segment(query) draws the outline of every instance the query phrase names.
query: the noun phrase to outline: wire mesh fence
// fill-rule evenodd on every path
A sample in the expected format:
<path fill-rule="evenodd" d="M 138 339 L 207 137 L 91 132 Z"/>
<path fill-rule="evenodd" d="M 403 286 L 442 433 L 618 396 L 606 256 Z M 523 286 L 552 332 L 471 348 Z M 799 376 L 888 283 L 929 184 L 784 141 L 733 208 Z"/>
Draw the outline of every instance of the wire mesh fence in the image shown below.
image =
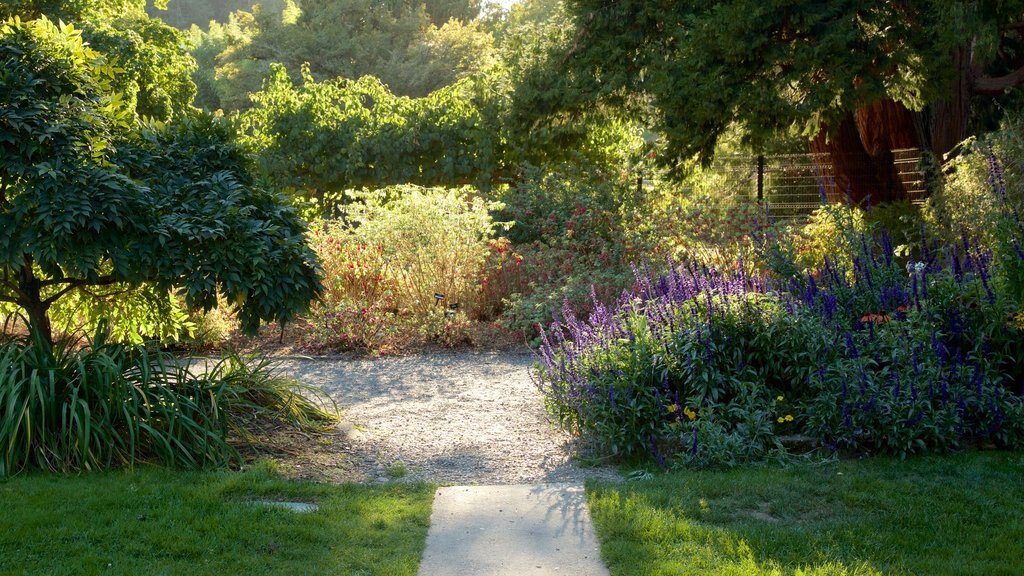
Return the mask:
<path fill-rule="evenodd" d="M 765 202 L 769 217 L 780 220 L 805 218 L 821 205 L 823 195 L 832 198 L 841 197 L 845 192 L 828 175 L 832 173 L 832 159 L 828 154 L 802 153 L 756 156 L 723 156 L 716 159 L 712 172 L 721 179 L 727 195 L 755 197 Z M 922 167 L 922 150 L 916 149 L 893 150 L 894 176 L 905 190 L 907 198 L 916 203 L 923 202 L 927 194 L 926 182 Z M 859 165 L 853 164 L 854 170 L 873 171 L 878 168 L 868 164 Z M 848 171 L 851 163 L 845 163 Z"/>

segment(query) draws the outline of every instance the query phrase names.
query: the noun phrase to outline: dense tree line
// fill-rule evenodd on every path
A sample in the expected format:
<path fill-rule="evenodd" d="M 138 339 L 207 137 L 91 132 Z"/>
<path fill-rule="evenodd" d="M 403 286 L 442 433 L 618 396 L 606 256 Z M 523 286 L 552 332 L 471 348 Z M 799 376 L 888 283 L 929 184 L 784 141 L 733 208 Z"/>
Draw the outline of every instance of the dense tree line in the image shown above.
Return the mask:
<path fill-rule="evenodd" d="M 220 21 L 210 22 L 206 32 L 194 27 L 190 33 L 199 67 L 195 77 L 199 90 L 197 105 L 209 109 L 230 111 L 248 108 L 251 104 L 248 95 L 260 90 L 272 64 L 282 64 L 299 80 L 298 70 L 307 63 L 313 78 L 326 80 L 342 77 L 354 79 L 367 75 L 378 77 L 395 94 L 420 97 L 470 75 L 487 69 L 495 63 L 493 38 L 472 17 L 478 9 L 470 2 L 436 2 L 432 10 L 455 14 L 462 7 L 463 16 L 435 20 L 427 10 L 432 6 L 410 2 L 383 2 L 379 0 L 305 0 L 301 4 L 288 0 L 278 11 L 264 7 L 251 11 L 237 11 Z"/>

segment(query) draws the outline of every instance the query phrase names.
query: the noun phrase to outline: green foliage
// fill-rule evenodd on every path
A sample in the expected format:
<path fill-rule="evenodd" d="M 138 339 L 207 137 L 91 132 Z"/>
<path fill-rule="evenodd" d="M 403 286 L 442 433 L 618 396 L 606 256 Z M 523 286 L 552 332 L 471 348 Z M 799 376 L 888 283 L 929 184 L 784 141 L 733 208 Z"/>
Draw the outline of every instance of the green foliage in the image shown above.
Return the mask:
<path fill-rule="evenodd" d="M 280 9 L 233 13 L 219 23 L 211 23 L 208 34 L 195 27 L 191 33 L 201 65 L 196 82 L 210 86 L 206 90 L 216 93 L 218 107 L 230 111 L 250 108 L 248 94 L 257 92 L 275 63 L 295 72 L 307 65 L 311 77 L 323 80 L 375 76 L 397 95 L 421 97 L 489 67 L 494 63 L 492 38 L 467 16 L 479 8 L 466 0 L 427 2 L 380 2 L 376 0 L 307 0 L 301 3 L 301 12 L 290 1 Z M 202 103 L 212 107 L 215 101 L 203 99 Z"/>
<path fill-rule="evenodd" d="M 181 301 L 167 291 L 150 284 L 133 285 L 123 284 L 114 284 L 107 286 L 99 286 L 70 292 L 55 302 L 48 311 L 55 330 L 59 333 L 69 335 L 81 332 L 91 333 L 103 326 L 109 331 L 109 337 L 114 341 L 140 345 L 147 341 L 158 341 L 164 343 L 176 342 L 190 338 L 196 329 Z"/>
<path fill-rule="evenodd" d="M 997 131 L 964 143 L 962 152 L 947 164 L 947 176 L 942 187 L 929 199 L 925 209 L 926 220 L 945 242 L 956 242 L 965 236 L 970 239 L 977 239 L 994 250 L 996 259 L 1002 264 L 999 285 L 1019 307 L 1024 308 L 1024 264 L 1019 256 L 1022 249 L 1018 240 L 1022 227 L 1020 215 L 1024 210 L 1024 174 L 1018 158 L 1024 157 L 1024 119 L 1009 116 Z"/>
<path fill-rule="evenodd" d="M 166 0 L 166 6 L 158 6 L 147 2 L 146 11 L 151 18 L 159 18 L 169 25 L 184 31 L 193 26 L 205 27 L 213 21 L 222 22 L 227 22 L 231 15 L 237 11 L 253 11 L 258 4 L 263 11 L 272 12 L 280 12 L 287 6 L 290 0 Z"/>
<path fill-rule="evenodd" d="M 518 181 L 499 194 L 506 207 L 502 217 L 517 222 L 508 234 L 523 262 L 516 270 L 516 291 L 505 314 L 506 323 L 518 329 L 531 329 L 538 324 L 545 325 L 562 309 L 567 299 L 572 310 L 590 312 L 592 296 L 608 305 L 635 282 L 632 265 L 646 259 L 660 267 L 666 255 L 679 259 L 697 257 L 723 267 L 733 267 L 738 258 L 750 262 L 746 254 L 763 221 L 763 208 L 750 199 L 688 190 L 656 175 L 638 184 L 635 173 L 580 162 L 542 168 L 525 165 Z"/>
<path fill-rule="evenodd" d="M 836 128 L 847 114 L 866 103 L 892 99 L 918 111 L 931 102 L 944 99 L 958 71 L 952 60 L 957 49 L 969 46 L 974 65 L 980 66 L 995 59 L 1001 25 L 1017 19 L 1023 8 L 1019 2 L 991 3 L 928 1 L 907 4 L 890 0 L 823 3 L 811 0 L 769 4 L 748 0 L 721 2 L 650 0 L 607 2 L 600 0 L 570 0 L 565 3 L 574 25 L 566 32 L 574 41 L 552 49 L 547 60 L 531 72 L 532 85 L 553 87 L 550 92 L 533 94 L 522 108 L 545 116 L 558 111 L 583 111 L 595 102 L 632 105 L 665 140 L 666 154 L 660 159 L 668 166 L 697 155 L 710 163 L 718 138 L 736 124 L 744 128 L 755 147 L 787 132 L 813 137 L 826 125 Z"/>
<path fill-rule="evenodd" d="M 723 272 L 702 262 L 685 261 L 660 276 L 642 267 L 631 290 L 608 308 L 596 298 L 580 319 L 568 306 L 544 340 L 536 376 L 552 413 L 564 427 L 579 434 L 605 454 L 632 457 L 650 452 L 663 465 L 716 466 L 766 460 L 778 453 L 780 435 L 800 432 L 834 449 L 901 454 L 953 451 L 982 441 L 1015 448 L 1024 440 L 1022 387 L 1019 330 L 1008 321 L 1018 308 L 1014 290 L 1002 287 L 1007 264 L 994 258 L 990 248 L 966 239 L 942 248 L 923 240 L 909 263 L 897 259 L 887 233 L 870 230 L 856 209 L 828 205 L 809 223 L 805 263 L 789 262 L 787 277 L 752 275 L 745 263 Z M 1019 245 L 1024 233 L 1018 224 L 1000 240 L 1005 245 Z M 1024 253 L 1014 252 L 1017 262 L 1024 261 Z"/>
<path fill-rule="evenodd" d="M 804 270 L 818 270 L 824 268 L 827 259 L 831 266 L 853 272 L 853 261 L 861 249 L 859 242 L 868 229 L 863 210 L 856 207 L 837 204 L 824 204 L 811 214 L 806 225 L 800 230 L 797 243 L 798 263 Z"/>
<path fill-rule="evenodd" d="M 138 115 L 161 120 L 189 114 L 196 89 L 190 77 L 196 62 L 183 48 L 184 38 L 179 32 L 155 19 L 148 18 L 143 10 L 145 0 L 77 0 L 69 2 L 56 2 L 45 0 L 22 0 L 0 6 L 0 22 L 16 15 L 26 21 L 44 17 L 54 22 L 62 22 L 76 25 L 91 48 L 101 53 L 108 63 L 117 73 L 111 77 L 111 84 L 108 89 L 119 94 Z"/>
<path fill-rule="evenodd" d="M 123 96 L 139 116 L 161 120 L 190 115 L 197 87 L 191 78 L 197 63 L 183 48 L 185 38 L 183 34 L 157 20 L 141 15 L 121 16 L 111 20 L 87 24 L 84 37 L 92 48 L 104 54 L 110 64 L 119 70 L 110 88 Z"/>
<path fill-rule="evenodd" d="M 223 304 L 217 308 L 207 311 L 197 309 L 186 312 L 185 329 L 187 333 L 181 336 L 180 343 L 190 351 L 200 351 L 212 349 L 223 349 L 232 331 L 237 328 L 237 324 Z"/>
<path fill-rule="evenodd" d="M 265 190 L 252 178 L 249 161 L 222 122 L 204 117 L 167 124 L 140 125 L 132 111 L 112 88 L 113 71 L 71 25 L 56 26 L 44 19 L 28 22 L 10 20 L 0 28 L 1 92 L 8 94 L 0 131 L 0 239 L 3 271 L 0 300 L 23 308 L 33 329 L 49 341 L 51 334 L 47 313 L 52 305 L 71 292 L 98 286 L 147 284 L 161 292 L 180 288 L 188 306 L 213 307 L 219 291 L 237 308 L 243 328 L 252 332 L 262 320 L 287 321 L 306 308 L 319 287 L 315 258 L 304 242 L 303 224 L 279 196 Z"/>
<path fill-rule="evenodd" d="M 547 392 L 549 406 L 564 427 L 580 433 L 602 453 L 635 458 L 653 452 L 664 464 L 671 455 L 681 465 L 717 467 L 762 460 L 779 450 L 775 419 L 786 416 L 777 407 L 776 395 L 802 394 L 800 383 L 808 379 L 816 361 L 829 345 L 828 335 L 812 318 L 789 314 L 776 299 L 753 295 L 745 300 L 723 300 L 710 314 L 703 307 L 703 296 L 679 306 L 694 311 L 675 315 L 671 336 L 665 337 L 666 326 L 652 325 L 640 306 L 626 308 L 614 322 L 621 323 L 623 337 L 607 348 L 567 351 L 588 375 L 588 394 L 570 404 L 562 400 L 566 390 Z M 558 387 L 557 376 L 540 371 L 542 384 Z"/>
<path fill-rule="evenodd" d="M 873 230 L 885 230 L 889 236 L 897 256 L 903 259 L 910 256 L 921 256 L 919 248 L 921 239 L 922 227 L 925 226 L 924 207 L 908 201 L 885 203 L 871 207 L 865 214 L 865 221 L 868 227 Z"/>
<path fill-rule="evenodd" d="M 258 153 L 265 170 L 279 187 L 308 192 L 315 198 L 352 188 L 411 183 L 426 185 L 458 185 L 474 181 L 486 187 L 502 167 L 499 136 L 477 102 L 493 97 L 488 86 L 466 80 L 419 99 L 394 96 L 378 79 L 367 76 L 355 81 L 343 79 L 315 83 L 309 76 L 301 86 L 295 86 L 282 67 L 276 66 L 263 91 L 251 96 L 257 105 L 240 117 L 246 141 Z"/>
<path fill-rule="evenodd" d="M 388 189 L 359 195 L 363 203 L 352 205 L 347 218 L 355 224 L 352 233 L 359 244 L 383 247 L 384 256 L 397 264 L 391 273 L 399 285 L 398 306 L 420 316 L 437 305 L 434 294 L 441 292 L 448 303 L 469 302 L 477 290 L 480 269 L 488 252 L 488 241 L 499 228 L 507 228 L 509 224 L 492 222 L 490 212 L 503 207 L 500 203 L 484 201 L 467 190 L 422 189 L 405 187 Z"/>
<path fill-rule="evenodd" d="M 239 73 L 234 76 L 218 72 L 217 67 L 218 58 L 230 47 L 243 45 L 248 42 L 249 27 L 246 13 L 231 14 L 223 23 L 211 21 L 206 32 L 194 26 L 187 32 L 191 53 L 197 62 L 193 77 L 196 87 L 195 107 L 211 111 L 226 109 L 235 109 L 249 106 L 248 93 L 236 88 L 235 77 L 244 75 Z M 268 68 L 260 67 L 253 72 L 261 78 L 266 76 Z"/>

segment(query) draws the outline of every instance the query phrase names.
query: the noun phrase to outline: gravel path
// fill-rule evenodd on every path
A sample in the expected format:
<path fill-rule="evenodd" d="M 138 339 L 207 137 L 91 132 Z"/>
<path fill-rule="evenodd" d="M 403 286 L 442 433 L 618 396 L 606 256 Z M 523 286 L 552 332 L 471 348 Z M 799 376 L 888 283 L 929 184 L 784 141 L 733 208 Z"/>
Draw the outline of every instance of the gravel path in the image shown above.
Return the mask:
<path fill-rule="evenodd" d="M 554 429 L 546 420 L 542 397 L 530 380 L 528 370 L 535 359 L 527 353 L 434 353 L 430 354 L 373 360 L 291 360 L 283 363 L 283 370 L 304 382 L 324 389 L 338 404 L 344 418 L 356 428 L 344 438 L 340 457 L 347 457 L 348 479 L 360 481 L 423 480 L 451 484 L 527 484 L 582 481 L 587 476 L 617 477 L 611 468 L 578 467 L 571 458 L 569 436 Z"/>

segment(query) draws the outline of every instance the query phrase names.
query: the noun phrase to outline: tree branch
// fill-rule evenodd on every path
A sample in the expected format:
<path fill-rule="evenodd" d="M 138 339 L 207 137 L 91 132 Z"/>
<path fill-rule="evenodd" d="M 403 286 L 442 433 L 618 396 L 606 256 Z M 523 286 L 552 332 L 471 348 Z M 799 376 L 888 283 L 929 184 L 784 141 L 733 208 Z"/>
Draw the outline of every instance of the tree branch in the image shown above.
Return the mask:
<path fill-rule="evenodd" d="M 1024 83 L 1024 66 L 1010 73 L 1000 77 L 978 76 L 974 79 L 974 83 L 973 92 L 978 95 L 993 96 L 1001 95 L 1010 89 Z"/>
<path fill-rule="evenodd" d="M 118 281 L 111 275 L 97 277 L 97 280 L 89 280 L 78 278 L 52 278 L 41 281 L 39 286 L 46 287 L 67 284 L 74 285 L 74 287 L 93 285 L 99 286 L 112 284 Z"/>
<path fill-rule="evenodd" d="M 60 283 L 66 283 L 67 285 L 55 294 L 43 301 L 43 304 L 50 305 L 71 291 L 78 288 L 86 286 L 91 286 L 110 285 L 118 282 L 117 279 L 111 276 L 105 276 L 93 281 L 78 279 L 70 279 L 58 282 L 51 281 L 48 285 L 54 285 Z"/>

